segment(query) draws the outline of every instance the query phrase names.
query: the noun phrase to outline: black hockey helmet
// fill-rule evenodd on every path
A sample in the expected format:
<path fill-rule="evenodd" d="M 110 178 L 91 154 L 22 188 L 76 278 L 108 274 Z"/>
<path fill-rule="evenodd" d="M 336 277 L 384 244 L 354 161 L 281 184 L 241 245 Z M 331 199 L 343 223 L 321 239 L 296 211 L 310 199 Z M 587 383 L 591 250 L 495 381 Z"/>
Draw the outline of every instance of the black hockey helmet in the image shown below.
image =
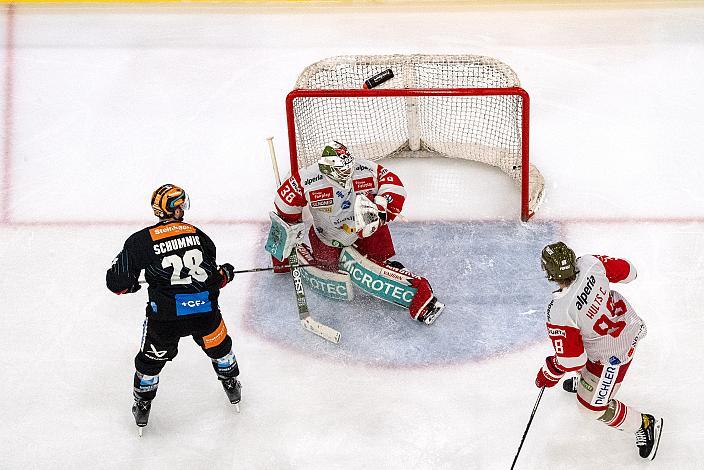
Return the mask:
<path fill-rule="evenodd" d="M 547 278 L 552 281 L 560 281 L 573 278 L 579 272 L 576 266 L 576 257 L 574 251 L 564 243 L 560 241 L 546 246 L 542 249 L 541 261 L 542 269 L 546 272 Z"/>
<path fill-rule="evenodd" d="M 176 208 L 181 207 L 184 211 L 188 209 L 190 205 L 189 198 L 186 192 L 181 188 L 172 184 L 164 184 L 155 190 L 151 197 L 151 206 L 156 217 L 163 218 L 170 218 L 174 216 Z"/>

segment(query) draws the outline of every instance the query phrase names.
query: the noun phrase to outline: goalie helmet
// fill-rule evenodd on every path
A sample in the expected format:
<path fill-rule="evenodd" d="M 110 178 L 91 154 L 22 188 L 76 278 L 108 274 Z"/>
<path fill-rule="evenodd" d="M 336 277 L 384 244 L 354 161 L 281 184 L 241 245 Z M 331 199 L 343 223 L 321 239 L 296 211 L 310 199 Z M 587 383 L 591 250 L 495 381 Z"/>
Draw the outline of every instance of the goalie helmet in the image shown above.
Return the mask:
<path fill-rule="evenodd" d="M 188 194 L 180 187 L 170 184 L 164 184 L 155 190 L 151 197 L 151 205 L 155 215 L 161 219 L 174 217 L 176 208 L 181 207 L 185 212 L 190 206 Z"/>
<path fill-rule="evenodd" d="M 346 187 L 351 180 L 354 164 L 354 158 L 349 152 L 345 145 L 337 141 L 333 141 L 324 148 L 318 163 L 321 174 L 322 173 L 341 185 Z"/>
<path fill-rule="evenodd" d="M 561 242 L 546 245 L 542 251 L 541 260 L 542 268 L 546 273 L 548 279 L 552 281 L 559 281 L 568 280 L 575 277 L 578 272 L 576 265 L 576 257 L 574 251 L 568 247 L 565 243 Z"/>

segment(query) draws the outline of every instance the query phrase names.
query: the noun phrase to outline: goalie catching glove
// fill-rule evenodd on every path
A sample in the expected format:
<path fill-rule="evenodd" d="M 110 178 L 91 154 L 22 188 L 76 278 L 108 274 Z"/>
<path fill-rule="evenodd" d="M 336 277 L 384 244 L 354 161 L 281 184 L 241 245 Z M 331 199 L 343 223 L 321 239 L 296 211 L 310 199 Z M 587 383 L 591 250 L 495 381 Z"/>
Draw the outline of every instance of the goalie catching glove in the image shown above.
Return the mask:
<path fill-rule="evenodd" d="M 376 232 L 378 228 L 384 225 L 388 221 L 387 199 L 381 196 L 375 196 L 373 200 L 367 195 L 361 195 L 355 198 L 354 209 L 354 213 L 355 227 L 357 234 L 360 238 L 365 238 L 370 236 Z"/>

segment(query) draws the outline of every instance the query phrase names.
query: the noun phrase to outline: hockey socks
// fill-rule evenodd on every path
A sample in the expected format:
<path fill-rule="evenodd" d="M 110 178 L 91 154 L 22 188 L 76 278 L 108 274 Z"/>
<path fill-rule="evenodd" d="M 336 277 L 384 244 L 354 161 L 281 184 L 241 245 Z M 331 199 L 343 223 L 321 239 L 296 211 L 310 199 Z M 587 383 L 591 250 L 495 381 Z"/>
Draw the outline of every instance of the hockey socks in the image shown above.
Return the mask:
<path fill-rule="evenodd" d="M 226 355 L 219 358 L 211 359 L 213 367 L 219 379 L 225 379 L 239 376 L 239 371 L 238 364 L 234 353 L 231 349 Z"/>
<path fill-rule="evenodd" d="M 159 381 L 159 375 L 146 375 L 136 371 L 134 375 L 134 388 L 133 388 L 135 399 L 151 400 L 155 397 Z"/>

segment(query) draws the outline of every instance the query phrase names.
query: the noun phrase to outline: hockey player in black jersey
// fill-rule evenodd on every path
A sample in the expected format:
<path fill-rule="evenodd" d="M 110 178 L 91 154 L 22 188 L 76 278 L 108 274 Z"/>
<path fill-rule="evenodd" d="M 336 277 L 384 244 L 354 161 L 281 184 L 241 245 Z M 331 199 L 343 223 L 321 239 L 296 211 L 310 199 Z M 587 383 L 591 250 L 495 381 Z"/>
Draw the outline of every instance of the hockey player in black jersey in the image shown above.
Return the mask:
<path fill-rule="evenodd" d="M 131 235 L 107 272 L 106 283 L 108 288 L 117 295 L 137 292 L 141 288 L 138 279 L 143 269 L 148 287 L 148 300 L 140 351 L 135 357 L 134 394 L 135 401 L 132 410 L 141 435 L 142 427 L 146 426 L 152 401 L 156 394 L 160 372 L 166 363 L 177 355 L 179 338 L 190 335 L 211 359 L 213 367 L 230 401 L 239 411 L 240 389 L 238 364 L 232 349 L 232 343 L 218 306 L 219 290 L 232 280 L 234 268 L 230 263 L 216 264 L 216 247 L 210 238 L 198 228 L 183 221 L 184 212 L 189 208 L 189 199 L 184 189 L 166 183 L 153 192 L 151 199 L 152 209 L 160 221 Z"/>

